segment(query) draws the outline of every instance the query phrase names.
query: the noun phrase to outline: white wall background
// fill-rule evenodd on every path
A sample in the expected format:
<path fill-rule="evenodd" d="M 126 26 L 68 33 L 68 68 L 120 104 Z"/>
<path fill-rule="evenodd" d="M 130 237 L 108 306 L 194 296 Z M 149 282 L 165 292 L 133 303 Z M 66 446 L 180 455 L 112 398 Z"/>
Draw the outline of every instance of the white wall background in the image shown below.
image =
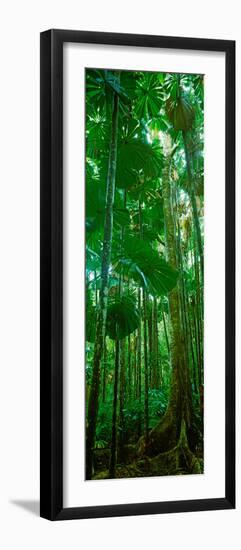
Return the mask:
<path fill-rule="evenodd" d="M 91 520 L 55 523 L 38 518 L 39 479 L 39 32 L 51 28 L 60 28 L 233 39 L 237 40 L 237 95 L 241 93 L 241 67 L 240 2 L 236 0 L 223 3 L 217 0 L 196 2 L 192 0 L 172 1 L 149 0 L 141 5 L 140 0 L 131 1 L 94 0 L 90 2 L 51 0 L 38 2 L 9 0 L 1 7 L 0 118 L 1 152 L 0 169 L 0 257 L 1 261 L 0 278 L 0 367 L 1 371 L 0 394 L 0 544 L 4 550 L 22 548 L 26 550 L 56 547 L 60 550 L 68 548 L 110 549 L 135 548 L 142 549 L 166 546 L 170 549 L 200 550 L 213 545 L 220 550 L 228 548 L 236 550 L 240 549 L 241 529 L 241 492 L 240 488 L 241 452 L 240 348 L 240 314 L 241 298 L 239 281 L 241 272 L 240 237 L 241 232 L 240 209 L 241 194 L 239 185 L 240 171 L 240 103 L 237 96 L 237 223 L 238 248 L 237 269 L 237 420 L 237 510 L 229 511 Z"/>

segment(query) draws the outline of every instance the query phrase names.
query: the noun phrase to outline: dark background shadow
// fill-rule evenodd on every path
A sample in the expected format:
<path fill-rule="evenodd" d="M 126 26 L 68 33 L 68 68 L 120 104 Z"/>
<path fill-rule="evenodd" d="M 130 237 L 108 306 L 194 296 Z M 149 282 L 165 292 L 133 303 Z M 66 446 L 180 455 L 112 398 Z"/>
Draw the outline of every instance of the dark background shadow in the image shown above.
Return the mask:
<path fill-rule="evenodd" d="M 11 500 L 10 502 L 15 505 L 20 507 L 26 510 L 31 514 L 39 516 L 40 506 L 40 502 L 37 500 L 19 500 L 15 499 L 17 500 Z"/>

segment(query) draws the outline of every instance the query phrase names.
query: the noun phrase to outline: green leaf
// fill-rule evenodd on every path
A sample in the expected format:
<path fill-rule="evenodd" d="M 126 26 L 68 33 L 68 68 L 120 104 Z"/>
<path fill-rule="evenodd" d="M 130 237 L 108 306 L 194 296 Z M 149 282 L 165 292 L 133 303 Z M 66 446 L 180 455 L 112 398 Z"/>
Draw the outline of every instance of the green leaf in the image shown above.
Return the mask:
<path fill-rule="evenodd" d="M 93 250 L 86 244 L 86 269 L 88 272 L 92 272 L 97 270 L 99 269 L 101 264 L 101 260 L 100 256 L 97 252 Z"/>
<path fill-rule="evenodd" d="M 159 176 L 161 172 L 161 168 L 162 160 L 160 147 L 153 146 L 138 139 L 133 138 L 129 140 L 125 140 L 118 146 L 116 181 L 116 186 L 122 188 L 127 188 L 136 184 L 140 176 L 143 175 L 144 177 L 155 178 Z"/>
<path fill-rule="evenodd" d="M 120 340 L 124 338 L 133 332 L 137 329 L 139 325 L 140 319 L 136 303 L 135 303 L 134 299 L 128 296 L 121 296 L 123 297 L 117 298 L 109 303 L 107 311 L 106 330 L 107 334 L 111 339 L 116 340 Z"/>
<path fill-rule="evenodd" d="M 86 74 L 86 96 L 87 100 L 91 106 L 95 105 L 99 108 L 101 112 L 105 112 L 107 116 L 111 114 L 111 98 L 113 97 L 113 93 L 116 93 L 119 97 L 121 104 L 126 106 L 130 104 L 130 100 L 124 88 L 120 85 L 118 72 L 106 70 L 87 69 Z"/>
<path fill-rule="evenodd" d="M 97 176 L 95 177 L 87 177 L 87 185 L 88 191 L 86 199 L 86 229 L 87 233 L 91 233 L 97 231 L 104 226 L 105 209 L 106 197 L 106 181 Z M 120 201 L 117 196 L 113 208 L 113 223 L 118 226 L 123 227 L 130 223 L 130 214 L 128 208 L 119 208 Z"/>
<path fill-rule="evenodd" d="M 129 210 L 125 208 L 126 209 L 116 208 L 115 205 L 113 210 L 114 212 L 114 223 L 115 223 L 120 226 L 123 227 L 130 224 L 130 215 Z"/>
<path fill-rule="evenodd" d="M 160 83 L 160 79 L 159 79 L 157 74 L 150 73 L 146 72 L 138 79 L 137 84 L 136 96 L 137 98 L 135 108 L 134 107 L 135 116 L 140 119 L 144 119 L 147 121 L 159 115 L 163 102 L 164 95 L 163 91 L 163 87 Z"/>
<path fill-rule="evenodd" d="M 86 199 L 86 232 L 92 232 L 96 230 L 103 225 L 104 221 L 105 197 L 105 190 L 104 185 L 98 177 L 87 178 L 87 185 L 88 191 Z"/>
<path fill-rule="evenodd" d="M 127 237 L 124 242 L 122 253 L 122 256 L 117 259 L 115 268 L 117 272 L 123 273 L 127 277 L 134 280 L 141 286 L 148 289 L 149 293 L 160 295 L 165 295 L 175 287 L 179 275 L 177 271 L 173 269 L 159 253 L 151 247 L 149 243 L 134 237 Z"/>
<path fill-rule="evenodd" d="M 171 98 L 168 99 L 166 103 L 166 111 L 169 118 L 173 125 L 174 129 L 178 131 L 181 130 L 185 131 L 189 130 L 192 126 L 194 119 L 194 110 L 191 104 L 182 96 L 174 100 Z"/>
<path fill-rule="evenodd" d="M 109 144 L 109 125 L 106 120 L 106 117 L 102 114 L 100 112 L 99 108 L 92 107 L 94 108 L 88 110 L 88 114 L 86 116 L 86 148 L 87 156 L 91 157 L 92 156 L 94 157 L 96 151 L 104 150 L 108 150 Z"/>

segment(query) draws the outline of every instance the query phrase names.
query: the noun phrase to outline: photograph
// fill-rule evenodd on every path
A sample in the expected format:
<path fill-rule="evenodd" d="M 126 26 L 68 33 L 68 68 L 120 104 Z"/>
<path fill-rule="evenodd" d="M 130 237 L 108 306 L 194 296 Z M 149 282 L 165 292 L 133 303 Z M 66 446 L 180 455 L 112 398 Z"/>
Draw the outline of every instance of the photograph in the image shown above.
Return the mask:
<path fill-rule="evenodd" d="M 41 477 L 40 516 L 55 521 L 90 518 L 219 510 L 235 508 L 235 42 L 230 40 L 53 29 L 41 33 L 41 327 Z"/>
<path fill-rule="evenodd" d="M 205 244 L 204 155 L 204 107 L 205 77 L 201 74 L 86 68 L 85 73 L 85 323 L 86 444 L 85 449 L 86 480 L 94 480 L 201 474 L 205 471 L 204 456 L 204 257 Z"/>

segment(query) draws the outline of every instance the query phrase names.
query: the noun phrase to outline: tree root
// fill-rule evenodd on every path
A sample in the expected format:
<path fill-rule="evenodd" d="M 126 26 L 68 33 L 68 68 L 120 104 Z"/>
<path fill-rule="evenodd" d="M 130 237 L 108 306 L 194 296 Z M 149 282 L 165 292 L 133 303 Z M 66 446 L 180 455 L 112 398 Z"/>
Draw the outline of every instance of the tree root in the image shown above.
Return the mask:
<path fill-rule="evenodd" d="M 186 426 L 185 421 L 182 421 L 180 436 L 177 444 L 171 449 L 167 451 L 159 453 L 157 456 L 153 457 L 144 456 L 143 458 L 137 461 L 138 467 L 142 466 L 142 471 L 147 477 L 149 471 L 149 475 L 169 475 L 192 474 L 201 474 L 203 471 L 203 464 L 201 460 L 199 460 L 189 448 L 186 432 Z"/>
<path fill-rule="evenodd" d="M 148 457 L 156 456 L 172 449 L 176 446 L 179 432 L 180 432 L 180 424 L 178 428 L 176 421 L 175 416 L 173 415 L 170 409 L 164 416 L 160 422 L 149 432 L 148 437 L 147 443 L 144 436 L 139 439 L 136 452 L 138 457 L 145 455 L 150 456 Z"/>
<path fill-rule="evenodd" d="M 186 426 L 185 421 L 182 421 L 180 436 L 178 442 L 171 450 L 160 453 L 153 457 L 145 455 L 141 458 L 138 458 L 129 464 L 123 465 L 117 465 L 116 470 L 116 478 L 126 478 L 175 475 L 203 474 L 203 461 L 197 458 L 189 448 L 186 432 Z M 109 478 L 109 473 L 107 469 L 98 473 L 93 479 L 105 479 Z"/>

